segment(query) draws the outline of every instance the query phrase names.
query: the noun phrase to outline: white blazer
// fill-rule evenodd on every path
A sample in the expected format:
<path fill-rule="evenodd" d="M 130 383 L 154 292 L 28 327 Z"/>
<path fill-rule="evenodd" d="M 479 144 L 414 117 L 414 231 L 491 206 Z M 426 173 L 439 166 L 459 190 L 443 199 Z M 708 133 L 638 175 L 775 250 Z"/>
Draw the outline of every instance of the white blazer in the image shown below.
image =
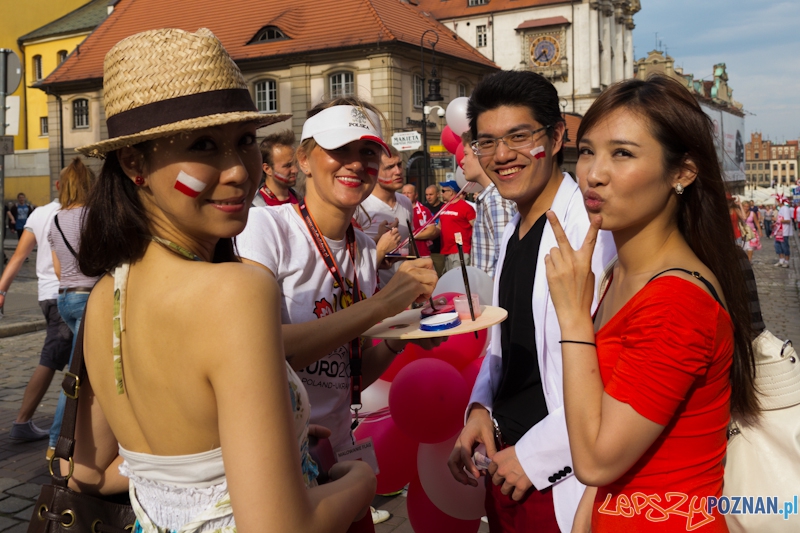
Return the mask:
<path fill-rule="evenodd" d="M 552 485 L 556 518 L 562 532 L 570 532 L 576 510 L 585 487 L 574 477 L 563 404 L 563 384 L 560 328 L 547 283 L 544 258 L 557 243 L 550 223 L 546 222 L 538 253 L 532 297 L 532 306 L 538 362 L 545 399 L 549 414 L 526 433 L 516 444 L 516 454 L 524 471 L 536 489 L 542 490 Z M 557 215 L 573 248 L 581 247 L 590 224 L 579 187 L 566 172 L 550 209 Z M 492 402 L 502 380 L 502 358 L 500 324 L 492 328 L 490 345 L 474 386 L 469 404 L 478 403 L 492 412 Z M 598 284 L 602 276 L 604 266 L 611 261 L 616 253 L 611 232 L 599 231 L 592 267 Z M 493 304 L 498 306 L 498 291 L 507 245 L 521 219 L 518 213 L 505 228 L 494 281 Z M 592 313 L 597 305 L 596 295 L 592 305 Z"/>

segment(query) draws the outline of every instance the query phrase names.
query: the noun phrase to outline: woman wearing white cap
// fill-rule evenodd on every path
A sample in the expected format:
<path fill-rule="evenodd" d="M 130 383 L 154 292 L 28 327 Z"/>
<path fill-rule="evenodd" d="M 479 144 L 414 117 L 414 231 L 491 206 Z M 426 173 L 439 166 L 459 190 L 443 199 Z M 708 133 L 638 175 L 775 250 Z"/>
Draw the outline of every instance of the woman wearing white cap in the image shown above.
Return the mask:
<path fill-rule="evenodd" d="M 129 489 L 137 520 L 134 531 L 148 533 L 292 531 L 343 532 L 355 518 L 365 514 L 376 483 L 368 466 L 354 462 L 339 464 L 328 473 L 333 482 L 315 487 L 316 468 L 308 453 L 308 399 L 300 381 L 283 359 L 276 281 L 261 270 L 237 262 L 231 239 L 245 227 L 249 206 L 257 190 L 261 160 L 256 138 L 256 128 L 289 116 L 258 114 L 239 70 L 210 31 L 203 29 L 194 34 L 178 30 L 152 30 L 118 42 L 105 58 L 104 92 L 109 140 L 79 149 L 84 153 L 107 157 L 100 178 L 90 197 L 79 256 L 83 273 L 103 276 L 90 295 L 85 321 L 85 360 L 92 386 L 81 382 L 74 475 L 70 487 L 107 494 Z M 66 443 L 60 438 L 55 456 L 65 458 Z"/>
<path fill-rule="evenodd" d="M 353 445 L 350 432 L 351 410 L 359 407 L 361 390 L 376 380 L 406 344 L 402 341 L 389 341 L 361 350 L 359 336 L 376 323 L 405 309 L 414 302 L 426 299 L 434 288 L 437 278 L 430 259 L 406 260 L 389 283 L 373 296 L 376 285 L 375 244 L 368 236 L 353 228 L 351 221 L 360 203 L 370 195 L 376 184 L 381 152 L 389 150 L 382 138 L 379 112 L 370 104 L 349 96 L 320 104 L 309 111 L 297 153 L 298 165 L 307 177 L 305 202 L 299 205 L 252 209 L 246 229 L 237 239 L 237 249 L 244 260 L 265 267 L 276 276 L 282 295 L 283 338 L 287 359 L 300 376 L 309 393 L 312 409 L 311 422 L 327 426 L 332 432 L 330 439 L 334 451 L 342 452 Z"/>

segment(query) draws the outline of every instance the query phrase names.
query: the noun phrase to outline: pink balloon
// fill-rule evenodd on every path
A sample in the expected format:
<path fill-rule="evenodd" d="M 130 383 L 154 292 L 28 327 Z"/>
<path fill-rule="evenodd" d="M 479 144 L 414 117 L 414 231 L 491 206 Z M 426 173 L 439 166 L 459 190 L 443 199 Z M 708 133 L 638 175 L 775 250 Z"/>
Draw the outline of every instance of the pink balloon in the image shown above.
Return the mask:
<path fill-rule="evenodd" d="M 416 459 L 418 447 L 418 443 L 412 440 L 399 430 L 389 415 L 385 412 L 380 415 L 366 417 L 357 428 L 354 433 L 356 440 L 372 437 L 380 472 L 377 477 L 377 494 L 385 494 L 401 490 L 416 474 Z"/>
<path fill-rule="evenodd" d="M 427 496 L 419 479 L 415 478 L 411 482 L 408 490 L 407 501 L 407 508 L 409 520 L 415 533 L 476 533 L 480 525 L 480 518 L 473 520 L 462 520 L 448 515 L 439 509 Z"/>
<path fill-rule="evenodd" d="M 482 353 L 483 348 L 486 344 L 488 335 L 487 330 L 480 330 L 476 339 L 474 333 L 470 333 L 451 336 L 444 342 L 431 350 L 423 350 L 417 347 L 416 350 L 419 358 L 423 358 L 430 357 L 442 360 L 450 364 L 460 371 L 468 365 Z"/>
<path fill-rule="evenodd" d="M 469 397 L 469 390 L 459 372 L 451 364 L 430 357 L 411 362 L 399 372 L 393 381 L 389 394 L 389 408 L 393 419 L 399 429 L 411 438 L 419 442 L 434 443 L 443 441 L 452 436 L 463 427 L 463 418 Z"/>
<path fill-rule="evenodd" d="M 380 377 L 380 379 L 388 382 L 392 382 L 398 373 L 410 363 L 420 358 L 416 350 L 416 346 L 412 344 L 408 344 L 403 352 L 396 356 L 393 361 Z"/>
<path fill-rule="evenodd" d="M 417 465 L 420 482 L 429 500 L 439 509 L 448 515 L 463 520 L 470 520 L 479 519 L 485 515 L 484 505 L 485 497 L 485 478 L 479 478 L 477 487 L 461 484 L 454 479 L 447 464 L 448 459 L 454 447 L 457 435 L 446 441 L 434 444 L 420 444 L 417 457 Z"/>
<path fill-rule="evenodd" d="M 479 373 L 482 365 L 484 361 L 484 357 L 478 357 L 465 366 L 461 371 L 461 375 L 471 390 L 472 389 Z"/>
<path fill-rule="evenodd" d="M 446 148 L 448 152 L 452 154 L 456 154 L 460 151 L 462 151 L 462 158 L 463 154 L 462 143 L 461 138 L 453 132 L 449 126 L 445 126 L 442 131 L 441 138 L 442 145 Z"/>

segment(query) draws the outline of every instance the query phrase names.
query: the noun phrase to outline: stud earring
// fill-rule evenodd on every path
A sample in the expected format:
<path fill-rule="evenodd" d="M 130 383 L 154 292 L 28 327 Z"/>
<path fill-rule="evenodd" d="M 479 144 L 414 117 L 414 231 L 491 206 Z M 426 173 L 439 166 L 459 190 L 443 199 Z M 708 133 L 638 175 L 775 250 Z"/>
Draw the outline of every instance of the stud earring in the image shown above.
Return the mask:
<path fill-rule="evenodd" d="M 685 189 L 684 186 L 680 183 L 678 183 L 675 188 L 675 190 L 678 195 L 682 195 Z"/>
<path fill-rule="evenodd" d="M 134 181 L 137 186 L 141 186 L 144 185 L 145 181 L 143 177 L 138 175 L 134 178 Z"/>

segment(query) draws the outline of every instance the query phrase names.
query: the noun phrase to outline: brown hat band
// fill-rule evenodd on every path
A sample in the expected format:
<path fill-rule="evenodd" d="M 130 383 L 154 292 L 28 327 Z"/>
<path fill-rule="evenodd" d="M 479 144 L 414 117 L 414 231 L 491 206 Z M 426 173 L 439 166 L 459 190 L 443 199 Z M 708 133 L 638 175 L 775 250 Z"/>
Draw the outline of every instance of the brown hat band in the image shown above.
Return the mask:
<path fill-rule="evenodd" d="M 108 137 L 115 138 L 135 134 L 168 124 L 190 119 L 234 112 L 258 112 L 247 89 L 223 89 L 176 97 L 147 104 L 115 114 L 107 119 Z"/>

